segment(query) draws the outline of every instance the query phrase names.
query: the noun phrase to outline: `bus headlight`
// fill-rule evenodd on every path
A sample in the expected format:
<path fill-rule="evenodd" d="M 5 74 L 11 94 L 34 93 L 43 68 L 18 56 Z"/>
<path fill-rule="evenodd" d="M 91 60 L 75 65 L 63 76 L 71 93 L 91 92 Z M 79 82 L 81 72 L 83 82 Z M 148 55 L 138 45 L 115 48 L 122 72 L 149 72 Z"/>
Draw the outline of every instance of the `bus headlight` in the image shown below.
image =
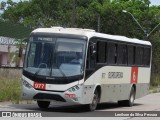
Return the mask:
<path fill-rule="evenodd" d="M 68 89 L 69 92 L 74 92 L 80 89 L 80 87 L 81 86 L 78 85 L 74 86 Z"/>
<path fill-rule="evenodd" d="M 32 85 L 27 82 L 27 81 L 22 79 L 22 84 L 26 87 L 30 89 L 31 87 L 32 89 Z"/>

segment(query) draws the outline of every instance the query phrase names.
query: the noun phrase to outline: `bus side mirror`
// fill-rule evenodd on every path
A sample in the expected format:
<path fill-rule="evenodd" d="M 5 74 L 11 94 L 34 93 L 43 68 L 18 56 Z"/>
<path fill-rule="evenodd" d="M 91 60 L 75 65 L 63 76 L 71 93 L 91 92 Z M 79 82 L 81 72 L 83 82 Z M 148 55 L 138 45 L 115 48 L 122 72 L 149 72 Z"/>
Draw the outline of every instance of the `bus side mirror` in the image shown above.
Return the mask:
<path fill-rule="evenodd" d="M 94 58 L 96 53 L 96 49 L 95 44 L 91 46 L 90 47 L 90 54 L 92 58 Z"/>

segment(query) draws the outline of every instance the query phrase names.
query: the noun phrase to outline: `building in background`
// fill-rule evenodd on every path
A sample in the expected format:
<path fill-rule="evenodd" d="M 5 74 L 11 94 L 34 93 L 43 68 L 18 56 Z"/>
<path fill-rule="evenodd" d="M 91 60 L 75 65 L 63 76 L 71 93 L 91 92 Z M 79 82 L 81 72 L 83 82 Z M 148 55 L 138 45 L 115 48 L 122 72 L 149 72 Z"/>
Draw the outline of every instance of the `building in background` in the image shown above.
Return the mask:
<path fill-rule="evenodd" d="M 22 56 L 21 58 L 18 56 L 19 52 L 18 44 L 15 39 L 7 37 L 0 37 L 0 67 L 23 67 L 23 61 L 22 58 L 23 60 Z M 22 52 L 23 54 L 24 57 L 24 51 Z"/>

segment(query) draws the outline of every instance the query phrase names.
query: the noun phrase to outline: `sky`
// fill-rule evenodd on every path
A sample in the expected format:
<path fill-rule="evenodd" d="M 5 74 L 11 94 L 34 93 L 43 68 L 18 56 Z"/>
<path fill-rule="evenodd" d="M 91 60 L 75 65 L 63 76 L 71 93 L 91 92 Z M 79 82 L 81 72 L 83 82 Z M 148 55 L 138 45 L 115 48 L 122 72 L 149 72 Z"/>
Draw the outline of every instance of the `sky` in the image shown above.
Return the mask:
<path fill-rule="evenodd" d="M 149 0 L 151 1 L 151 5 L 160 5 L 160 0 Z"/>
<path fill-rule="evenodd" d="M 151 1 L 151 5 L 160 5 L 160 0 L 149 0 Z M 17 2 L 21 1 L 19 0 L 13 0 L 11 1 Z M 0 2 L 5 1 L 6 2 L 8 0 L 0 0 Z"/>

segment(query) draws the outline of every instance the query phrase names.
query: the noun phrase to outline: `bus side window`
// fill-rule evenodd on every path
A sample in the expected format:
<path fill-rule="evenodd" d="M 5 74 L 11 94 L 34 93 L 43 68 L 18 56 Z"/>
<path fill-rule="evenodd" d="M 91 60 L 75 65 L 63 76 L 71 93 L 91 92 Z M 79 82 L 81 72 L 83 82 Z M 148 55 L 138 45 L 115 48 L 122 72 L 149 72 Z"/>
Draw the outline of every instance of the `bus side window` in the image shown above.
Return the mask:
<path fill-rule="evenodd" d="M 107 48 L 106 44 L 107 46 L 106 42 L 98 41 L 97 44 L 97 57 L 96 62 L 99 63 L 106 63 L 106 54 L 107 56 L 106 51 L 106 46 Z"/>
<path fill-rule="evenodd" d="M 144 52 L 144 47 L 140 47 L 140 65 L 144 65 L 144 61 L 143 63 L 144 60 L 144 56 L 143 58 Z"/>
<path fill-rule="evenodd" d="M 140 47 L 136 47 L 136 53 L 135 64 L 138 65 L 139 65 L 140 61 L 139 56 L 140 55 L 139 51 Z"/>
<path fill-rule="evenodd" d="M 117 44 L 113 43 L 108 43 L 108 63 L 111 64 L 116 64 L 117 62 Z"/>
<path fill-rule="evenodd" d="M 128 57 L 127 54 L 127 46 L 124 44 L 118 44 L 117 53 L 118 55 L 117 60 L 117 64 L 121 64 L 119 65 L 123 64 L 121 65 L 127 65 L 128 62 L 127 57 Z"/>
<path fill-rule="evenodd" d="M 89 64 L 89 68 L 92 69 L 96 68 L 95 67 L 95 55 L 91 56 L 91 53 L 90 55 Z"/>
<path fill-rule="evenodd" d="M 135 63 L 135 47 L 131 45 L 128 45 L 128 65 L 134 65 Z"/>
<path fill-rule="evenodd" d="M 124 45 L 123 48 L 123 59 L 122 63 L 126 65 L 128 64 L 128 58 L 127 53 L 128 55 L 127 51 L 128 53 L 127 49 L 127 45 Z"/>
<path fill-rule="evenodd" d="M 88 47 L 87 58 L 87 63 L 86 68 L 90 70 L 95 69 L 95 64 L 96 52 L 97 51 L 93 50 L 93 45 L 94 45 L 96 44 L 92 42 L 90 42 Z M 94 47 L 95 47 L 96 46 L 94 46 Z M 94 52 L 94 53 L 93 54 L 93 52 Z"/>
<path fill-rule="evenodd" d="M 143 61 L 145 66 L 149 66 L 150 64 L 150 53 L 151 51 L 150 50 L 152 49 L 148 48 L 144 48 L 144 57 Z"/>
<path fill-rule="evenodd" d="M 143 47 L 136 47 L 136 62 L 135 60 L 136 65 L 143 65 Z"/>
<path fill-rule="evenodd" d="M 118 48 L 117 53 L 118 55 L 117 60 L 117 64 L 122 65 L 123 63 L 123 45 L 122 44 L 118 44 L 118 46 L 117 50 Z"/>

